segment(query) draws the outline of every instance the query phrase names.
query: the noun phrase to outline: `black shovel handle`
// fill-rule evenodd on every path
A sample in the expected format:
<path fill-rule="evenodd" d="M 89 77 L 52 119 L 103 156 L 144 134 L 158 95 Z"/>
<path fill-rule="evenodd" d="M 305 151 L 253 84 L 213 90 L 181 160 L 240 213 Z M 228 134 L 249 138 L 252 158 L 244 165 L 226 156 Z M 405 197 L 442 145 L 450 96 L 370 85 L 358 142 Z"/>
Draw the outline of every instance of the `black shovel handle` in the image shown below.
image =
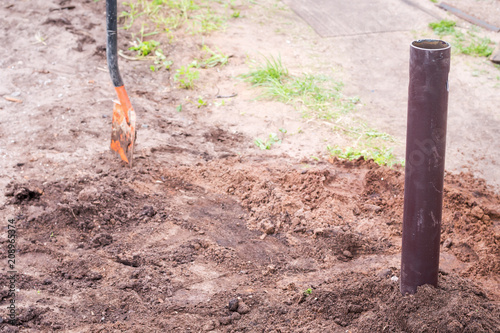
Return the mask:
<path fill-rule="evenodd" d="M 106 0 L 106 20 L 107 36 L 106 51 L 108 67 L 112 82 L 115 87 L 120 87 L 124 85 L 120 74 L 118 64 L 117 41 L 117 0 Z"/>

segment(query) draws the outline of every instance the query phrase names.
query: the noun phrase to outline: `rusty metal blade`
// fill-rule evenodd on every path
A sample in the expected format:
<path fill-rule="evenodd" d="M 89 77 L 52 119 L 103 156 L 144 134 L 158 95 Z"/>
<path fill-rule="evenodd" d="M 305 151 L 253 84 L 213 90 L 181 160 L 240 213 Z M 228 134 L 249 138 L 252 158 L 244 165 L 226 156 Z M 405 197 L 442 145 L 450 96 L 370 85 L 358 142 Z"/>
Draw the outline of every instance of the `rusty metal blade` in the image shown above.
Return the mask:
<path fill-rule="evenodd" d="M 133 152 L 135 141 L 135 113 L 132 107 L 127 110 L 125 110 L 120 102 L 115 101 L 113 111 L 112 131 L 111 138 L 111 149 L 118 153 L 123 161 L 132 166 L 133 156 Z M 127 121 L 126 115 L 128 115 L 129 123 Z"/>

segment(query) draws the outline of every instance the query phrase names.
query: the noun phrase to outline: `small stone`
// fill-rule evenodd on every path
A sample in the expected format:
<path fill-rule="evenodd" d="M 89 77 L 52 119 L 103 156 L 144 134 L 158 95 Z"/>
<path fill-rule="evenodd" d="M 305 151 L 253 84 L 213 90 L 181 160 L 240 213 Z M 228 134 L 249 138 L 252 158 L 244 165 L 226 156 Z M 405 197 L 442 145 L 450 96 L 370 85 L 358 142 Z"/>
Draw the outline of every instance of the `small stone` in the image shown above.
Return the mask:
<path fill-rule="evenodd" d="M 250 312 L 250 307 L 243 302 L 241 301 L 240 300 L 237 311 L 240 314 L 245 314 L 249 312 Z"/>
<path fill-rule="evenodd" d="M 20 91 L 16 91 L 12 93 L 9 95 L 12 97 L 17 97 L 21 95 L 21 92 Z"/>
<path fill-rule="evenodd" d="M 220 324 L 226 326 L 224 325 L 228 325 L 231 324 L 232 318 L 231 316 L 224 316 L 226 317 L 221 317 L 218 319 Z"/>
<path fill-rule="evenodd" d="M 216 322 L 212 320 L 210 321 L 203 326 L 202 329 L 203 331 L 208 332 L 214 330 L 217 326 Z"/>
<path fill-rule="evenodd" d="M 486 223 L 487 224 L 491 221 L 491 217 L 490 219 L 489 215 L 484 214 L 482 218 L 482 221 Z"/>
<path fill-rule="evenodd" d="M 484 211 L 478 206 L 475 206 L 471 211 L 471 215 L 475 217 L 480 220 L 484 215 Z"/>
<path fill-rule="evenodd" d="M 272 265 L 268 265 L 267 268 L 269 273 L 275 273 L 276 271 L 276 266 L 271 264 Z"/>
<path fill-rule="evenodd" d="M 360 305 L 354 304 L 350 304 L 348 308 L 348 312 L 355 313 L 359 313 L 363 312 L 363 307 Z"/>
<path fill-rule="evenodd" d="M 268 220 L 264 220 L 261 222 L 261 226 L 260 228 L 265 234 L 269 235 L 275 233 L 276 230 L 274 224 L 272 223 Z"/>
<path fill-rule="evenodd" d="M 377 273 L 377 276 L 382 277 L 380 278 L 386 279 L 391 276 L 392 272 L 391 269 L 383 269 Z"/>
<path fill-rule="evenodd" d="M 236 321 L 240 319 L 241 319 L 241 314 L 237 313 L 239 312 L 234 312 L 233 314 L 232 312 L 231 319 L 232 321 Z"/>
<path fill-rule="evenodd" d="M 447 238 L 443 243 L 443 247 L 448 248 L 450 248 L 452 244 L 452 242 L 451 238 Z"/>
<path fill-rule="evenodd" d="M 347 250 L 344 250 L 343 253 L 344 256 L 348 258 L 352 258 L 353 256 L 351 252 Z"/>
<path fill-rule="evenodd" d="M 398 277 L 396 276 L 392 276 L 391 279 L 391 281 L 396 282 L 398 281 Z"/>
<path fill-rule="evenodd" d="M 463 327 L 460 322 L 459 322 L 456 320 L 452 320 L 452 321 L 448 323 L 447 328 L 447 332 L 453 333 L 456 332 L 461 332 L 463 331 Z"/>
<path fill-rule="evenodd" d="M 365 210 L 375 212 L 379 212 L 382 208 L 380 206 L 371 204 L 364 204 L 364 206 L 363 206 Z"/>
<path fill-rule="evenodd" d="M 235 312 L 237 311 L 239 303 L 239 301 L 236 297 L 235 299 L 231 299 L 229 302 L 229 303 L 228 307 L 230 311 Z"/>
<path fill-rule="evenodd" d="M 78 197 L 78 201 L 83 202 L 87 201 L 91 201 L 95 200 L 99 196 L 98 192 L 96 188 L 86 188 L 79 192 Z"/>
<path fill-rule="evenodd" d="M 353 209 L 353 214 L 357 216 L 358 214 L 359 216 L 361 212 L 358 206 L 355 206 Z"/>
<path fill-rule="evenodd" d="M 155 216 L 157 212 L 155 210 L 153 206 L 144 205 L 143 209 L 140 214 L 140 216 L 144 216 L 151 217 Z"/>

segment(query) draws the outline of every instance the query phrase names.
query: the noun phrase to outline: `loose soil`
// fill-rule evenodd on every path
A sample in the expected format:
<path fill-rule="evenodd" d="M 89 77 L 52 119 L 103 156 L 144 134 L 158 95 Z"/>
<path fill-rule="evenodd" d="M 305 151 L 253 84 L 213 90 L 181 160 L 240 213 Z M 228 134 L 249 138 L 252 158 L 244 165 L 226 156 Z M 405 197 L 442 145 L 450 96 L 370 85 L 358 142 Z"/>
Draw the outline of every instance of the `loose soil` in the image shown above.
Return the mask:
<path fill-rule="evenodd" d="M 300 22 L 290 10 L 276 9 L 274 0 L 256 6 L 240 5 L 243 17 L 230 22 L 226 31 L 207 36 L 190 36 L 169 45 L 168 53 L 175 64 L 186 64 L 200 55 L 200 40 L 222 46 L 233 55 L 228 66 L 204 71 L 195 91 L 178 90 L 168 71 L 151 72 L 145 63 L 121 60 L 120 67 L 139 119 L 138 143 L 133 168 L 126 167 L 108 150 L 113 92 L 107 73 L 104 52 L 104 1 L 33 1 L 6 1 L 0 6 L 2 44 L 11 46 L 0 50 L 1 95 L 21 99 L 22 103 L 0 100 L 1 207 L 4 231 L 0 237 L 1 249 L 7 249 L 7 219 L 14 218 L 17 226 L 17 326 L 7 323 L 8 279 L 6 254 L 2 255 L 0 275 L 0 332 L 461 332 L 500 332 L 500 199 L 496 186 L 469 173 L 446 172 L 439 287 L 422 286 L 414 296 L 401 296 L 399 286 L 404 171 L 401 167 L 387 168 L 362 159 L 351 161 L 322 158 L 320 144 L 325 137 L 342 145 L 343 141 L 325 124 L 315 121 L 306 122 L 286 104 L 254 100 L 256 93 L 234 77 L 248 69 L 243 49 L 252 47 L 252 37 L 260 34 L 268 45 L 286 45 L 285 36 L 267 29 L 283 21 Z M 253 144 L 253 138 L 281 127 L 306 133 L 285 136 L 282 145 L 261 153 Z M 225 106 L 215 107 L 216 95 L 230 95 L 237 92 L 238 98 L 228 99 Z M 193 102 L 200 96 L 212 103 L 200 109 Z M 125 50 L 132 38 L 123 32 L 120 47 Z M 307 55 L 295 50 L 297 69 Z M 44 45 L 34 38 L 37 32 L 47 37 Z M 274 14 L 278 23 L 265 21 Z M 175 110 L 182 103 L 182 113 Z"/>

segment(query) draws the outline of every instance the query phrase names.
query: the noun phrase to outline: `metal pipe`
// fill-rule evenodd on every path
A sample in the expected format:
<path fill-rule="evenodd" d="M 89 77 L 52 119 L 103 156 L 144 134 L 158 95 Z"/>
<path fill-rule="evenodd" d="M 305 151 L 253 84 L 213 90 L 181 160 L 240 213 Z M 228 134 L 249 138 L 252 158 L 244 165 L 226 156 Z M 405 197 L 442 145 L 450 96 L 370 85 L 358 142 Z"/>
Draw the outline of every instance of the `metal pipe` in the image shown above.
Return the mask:
<path fill-rule="evenodd" d="M 411 42 L 410 51 L 410 68 L 405 172 L 404 206 L 400 290 L 403 295 L 408 293 L 412 294 L 416 292 L 418 286 L 426 284 L 437 286 L 438 276 L 440 240 L 443 194 L 447 117 L 448 91 L 448 76 L 450 65 L 450 46 L 446 41 L 425 39 Z"/>

